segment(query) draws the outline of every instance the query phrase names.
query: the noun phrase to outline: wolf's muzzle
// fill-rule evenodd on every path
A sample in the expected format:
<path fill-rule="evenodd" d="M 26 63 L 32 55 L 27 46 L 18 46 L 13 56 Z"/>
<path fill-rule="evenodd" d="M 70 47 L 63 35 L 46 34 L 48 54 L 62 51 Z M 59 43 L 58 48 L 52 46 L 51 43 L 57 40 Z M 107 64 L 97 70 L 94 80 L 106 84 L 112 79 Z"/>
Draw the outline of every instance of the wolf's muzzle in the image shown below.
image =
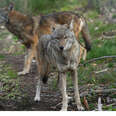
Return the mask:
<path fill-rule="evenodd" d="M 65 48 L 62 46 L 59 47 L 61 51 L 62 50 Z"/>

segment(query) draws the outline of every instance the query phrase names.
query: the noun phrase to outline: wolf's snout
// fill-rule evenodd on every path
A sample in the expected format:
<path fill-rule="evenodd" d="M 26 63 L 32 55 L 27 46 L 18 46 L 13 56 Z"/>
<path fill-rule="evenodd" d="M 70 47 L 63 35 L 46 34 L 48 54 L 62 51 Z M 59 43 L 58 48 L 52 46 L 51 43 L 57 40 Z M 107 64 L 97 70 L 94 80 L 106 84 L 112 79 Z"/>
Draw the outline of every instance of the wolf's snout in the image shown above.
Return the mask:
<path fill-rule="evenodd" d="M 63 50 L 65 48 L 62 46 L 60 46 L 60 50 Z"/>

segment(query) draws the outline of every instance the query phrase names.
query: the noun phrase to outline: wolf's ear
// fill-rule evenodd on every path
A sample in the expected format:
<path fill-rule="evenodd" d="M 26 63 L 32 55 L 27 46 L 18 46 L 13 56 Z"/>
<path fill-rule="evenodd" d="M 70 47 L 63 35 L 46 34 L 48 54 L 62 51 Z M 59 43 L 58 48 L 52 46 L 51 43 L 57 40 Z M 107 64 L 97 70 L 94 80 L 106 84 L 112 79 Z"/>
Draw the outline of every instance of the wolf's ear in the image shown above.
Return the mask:
<path fill-rule="evenodd" d="M 11 11 L 14 9 L 14 4 L 12 3 L 10 3 L 8 7 L 8 10 Z"/>
<path fill-rule="evenodd" d="M 72 19 L 69 27 L 71 31 L 72 30 L 73 30 L 74 23 L 74 19 Z"/>

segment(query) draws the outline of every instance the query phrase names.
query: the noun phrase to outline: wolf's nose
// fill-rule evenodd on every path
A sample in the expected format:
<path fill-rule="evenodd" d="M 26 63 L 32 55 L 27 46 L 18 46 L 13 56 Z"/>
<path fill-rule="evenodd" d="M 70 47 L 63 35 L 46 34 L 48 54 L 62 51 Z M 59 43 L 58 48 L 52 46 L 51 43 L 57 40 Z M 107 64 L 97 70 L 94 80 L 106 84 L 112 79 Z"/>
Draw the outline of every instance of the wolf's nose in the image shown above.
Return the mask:
<path fill-rule="evenodd" d="M 65 48 L 62 46 L 60 46 L 60 49 L 63 50 Z"/>

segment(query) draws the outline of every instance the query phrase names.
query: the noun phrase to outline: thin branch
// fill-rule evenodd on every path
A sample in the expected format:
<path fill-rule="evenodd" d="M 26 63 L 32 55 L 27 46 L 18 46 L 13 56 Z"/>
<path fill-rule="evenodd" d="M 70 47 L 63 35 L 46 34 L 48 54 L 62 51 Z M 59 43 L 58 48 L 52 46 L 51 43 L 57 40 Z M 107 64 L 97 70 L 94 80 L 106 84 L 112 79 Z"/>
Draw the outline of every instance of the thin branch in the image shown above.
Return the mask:
<path fill-rule="evenodd" d="M 96 71 L 95 74 L 96 74 L 108 71 L 108 68 L 98 71 Z"/>
<path fill-rule="evenodd" d="M 99 60 L 109 58 L 116 58 L 116 56 L 101 56 L 103 57 L 94 58 L 89 60 L 84 63 L 79 65 L 80 66 L 82 66 L 89 63 Z"/>
<path fill-rule="evenodd" d="M 104 105 L 108 107 L 111 106 L 116 105 L 116 103 L 111 103 L 113 104 Z"/>
<path fill-rule="evenodd" d="M 87 96 L 91 96 L 91 94 L 96 93 L 94 94 L 103 93 L 105 94 L 108 93 L 116 92 L 116 89 L 114 88 L 112 89 L 104 89 L 92 90 L 85 91 L 80 93 L 80 96 L 83 97 L 87 95 Z"/>

